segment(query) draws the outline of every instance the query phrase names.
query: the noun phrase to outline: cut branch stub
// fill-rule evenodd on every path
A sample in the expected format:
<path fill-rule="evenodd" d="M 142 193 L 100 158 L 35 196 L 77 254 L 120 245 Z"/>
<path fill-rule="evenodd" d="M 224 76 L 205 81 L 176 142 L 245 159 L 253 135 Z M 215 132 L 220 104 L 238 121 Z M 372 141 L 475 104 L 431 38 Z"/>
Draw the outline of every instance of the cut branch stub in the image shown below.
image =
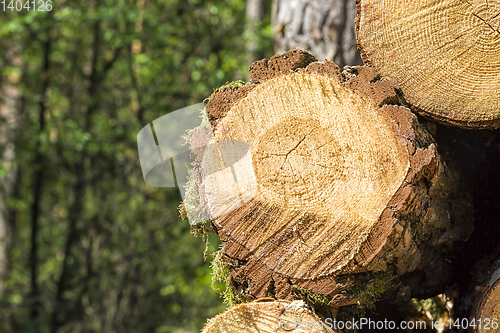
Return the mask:
<path fill-rule="evenodd" d="M 407 101 L 420 113 L 453 124 L 471 127 L 491 127 L 500 125 L 500 0 L 465 1 L 457 0 L 438 1 L 418 0 L 414 1 L 388 0 L 357 0 L 357 39 L 364 62 L 377 70 L 380 75 L 392 78 L 399 83 Z"/>
<path fill-rule="evenodd" d="M 242 332 L 255 333 L 274 333 L 278 332 L 311 333 L 326 333 L 335 332 L 326 325 L 307 307 L 303 301 L 277 301 L 270 299 L 264 299 L 248 303 L 242 304 L 234 307 L 219 315 L 209 320 L 202 333 L 238 333 Z"/>
<path fill-rule="evenodd" d="M 381 80 L 370 66 L 348 68 L 342 72 L 332 61 L 304 63 L 298 69 L 292 60 L 287 68 L 284 60 L 278 74 L 270 66 L 251 66 L 252 77 L 266 78 L 246 89 L 240 99 L 231 98 L 239 92 L 223 90 L 214 94 L 206 107 L 209 117 L 215 115 L 213 142 L 204 157 L 205 171 L 218 165 L 222 172 L 210 171 L 204 182 L 203 202 L 214 217 L 212 221 L 223 241 L 225 258 L 234 259 L 231 280 L 253 297 L 273 296 L 291 299 L 293 285 L 326 295 L 338 293 L 347 286 L 342 274 L 385 270 L 399 276 L 423 266 L 431 266 L 442 271 L 442 251 L 453 242 L 467 237 L 468 230 L 457 216 L 469 207 L 459 200 L 449 198 L 447 194 L 456 190 L 455 173 L 447 171 L 440 159 L 432 139 L 407 108 L 387 103 L 399 103 L 398 87 L 390 80 Z M 244 147 L 244 154 L 217 155 L 221 148 L 229 149 L 229 145 Z M 288 52 L 278 59 L 295 59 Z M 243 162 L 249 161 L 245 166 L 223 167 Z M 438 286 L 442 281 L 442 275 L 434 274 Z M 225 186 L 233 178 L 239 179 L 237 183 Z M 265 63 L 273 63 L 274 57 Z M 239 196 L 239 205 L 234 205 Z"/>

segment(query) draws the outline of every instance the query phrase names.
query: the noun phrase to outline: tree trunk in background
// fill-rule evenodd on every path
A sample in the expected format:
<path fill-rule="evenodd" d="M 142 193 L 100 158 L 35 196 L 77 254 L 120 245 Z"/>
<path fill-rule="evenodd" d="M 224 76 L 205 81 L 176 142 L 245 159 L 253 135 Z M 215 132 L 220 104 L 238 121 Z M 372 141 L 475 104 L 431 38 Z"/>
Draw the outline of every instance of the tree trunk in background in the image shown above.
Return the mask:
<path fill-rule="evenodd" d="M 259 41 L 257 37 L 260 36 L 260 24 L 264 16 L 265 12 L 265 7 L 266 0 L 247 0 L 246 7 L 246 17 L 247 23 L 246 32 L 248 40 L 247 41 L 247 62 L 250 66 L 252 62 L 261 59 L 265 56 L 263 53 L 261 48 L 259 48 Z"/>
<path fill-rule="evenodd" d="M 1 121 L 0 126 L 0 160 L 2 164 L 2 176 L 0 179 L 0 297 L 4 289 L 4 280 L 7 274 L 9 265 L 8 254 L 11 241 L 11 230 L 8 219 L 9 211 L 7 203 L 13 192 L 16 180 L 17 169 L 14 163 L 15 151 L 14 137 L 18 126 L 18 106 L 19 93 L 16 88 L 10 85 L 4 85 L 0 91 L 0 117 Z"/>
<path fill-rule="evenodd" d="M 341 68 L 345 65 L 361 65 L 362 63 L 356 44 L 355 33 L 355 0 L 274 0 L 272 11 L 272 23 L 273 27 L 275 51 L 279 53 L 296 48 L 306 49 L 316 56 L 320 61 L 324 59 L 332 60 Z"/>

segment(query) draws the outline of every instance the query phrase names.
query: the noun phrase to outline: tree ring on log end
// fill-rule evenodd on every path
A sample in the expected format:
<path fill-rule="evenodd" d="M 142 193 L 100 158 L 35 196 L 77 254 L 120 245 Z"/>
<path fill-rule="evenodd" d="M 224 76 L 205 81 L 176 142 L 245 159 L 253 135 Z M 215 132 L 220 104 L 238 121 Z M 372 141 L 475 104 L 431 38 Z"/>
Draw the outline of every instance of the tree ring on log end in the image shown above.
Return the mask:
<path fill-rule="evenodd" d="M 313 119 L 299 118 L 292 117 L 281 122 L 269 130 L 260 138 L 254 158 L 254 163 L 259 183 L 268 190 L 275 191 L 278 196 L 286 201 L 295 201 L 310 202 L 312 194 L 309 190 L 314 188 L 318 192 L 329 193 L 329 181 L 333 179 L 346 179 L 342 162 L 343 156 L 334 137 L 329 134 L 327 129 L 321 127 L 319 121 Z"/>
<path fill-rule="evenodd" d="M 405 1 L 397 0 L 359 0 L 357 6 L 357 39 L 365 62 L 376 69 L 381 76 L 392 78 L 399 83 L 407 101 L 420 113 L 453 124 L 471 127 L 491 127 L 500 125 L 500 11 L 500 0 L 463 1 L 457 0 L 438 1 L 420 0 Z"/>
<path fill-rule="evenodd" d="M 240 304 L 209 320 L 202 333 L 222 333 L 237 332 L 260 333 L 283 332 L 306 333 L 323 333 L 334 332 L 321 322 L 320 318 L 316 315 L 307 307 L 303 301 L 294 301 L 292 302 L 284 300 L 259 302 L 258 300 L 254 302 Z"/>
<path fill-rule="evenodd" d="M 491 278 L 486 285 L 484 293 L 479 295 L 480 297 L 474 307 L 475 322 L 477 323 L 481 322 L 482 325 L 477 324 L 473 331 L 476 332 L 483 332 L 500 333 L 500 328 L 499 324 L 500 318 L 500 268 L 498 268 L 491 274 Z"/>
<path fill-rule="evenodd" d="M 406 144 L 395 132 L 392 120 L 370 101 L 342 85 L 339 81 L 319 74 L 298 72 L 279 76 L 263 82 L 234 104 L 217 126 L 213 140 L 237 140 L 246 142 L 250 148 L 258 188 L 252 199 L 231 212 L 215 218 L 212 222 L 234 241 L 243 246 L 273 270 L 291 278 L 308 279 L 329 275 L 342 269 L 359 251 L 390 201 L 407 176 L 409 168 L 409 155 Z M 208 206 L 217 206 L 219 202 L 208 199 Z"/>

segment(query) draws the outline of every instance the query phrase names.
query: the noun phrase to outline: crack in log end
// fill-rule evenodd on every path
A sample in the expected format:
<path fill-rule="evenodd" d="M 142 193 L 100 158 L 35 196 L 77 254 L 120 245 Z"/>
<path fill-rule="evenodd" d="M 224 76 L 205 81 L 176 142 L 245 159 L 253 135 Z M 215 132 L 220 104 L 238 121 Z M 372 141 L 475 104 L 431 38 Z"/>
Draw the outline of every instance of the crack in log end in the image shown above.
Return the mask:
<path fill-rule="evenodd" d="M 469 5 L 468 10 L 469 18 L 471 14 L 475 18 L 484 23 L 488 28 L 500 35 L 500 29 L 499 31 L 500 22 L 491 22 L 496 19 L 500 16 L 500 12 L 498 12 L 490 17 L 485 19 L 484 16 L 491 16 L 489 15 L 492 11 L 494 13 L 495 10 L 499 11 L 500 10 L 500 6 L 497 0 L 494 0 L 492 8 L 490 10 L 490 5 L 488 1 L 485 2 L 477 1 L 473 4 L 467 1 L 465 3 Z M 470 27 L 478 26 L 479 25 L 469 20 Z M 497 23 L 497 28 L 494 27 L 495 23 Z"/>
<path fill-rule="evenodd" d="M 343 86 L 341 82 L 314 73 L 300 72 L 276 77 L 259 84 L 244 98 L 235 103 L 215 132 L 215 140 L 229 139 L 246 141 L 252 152 L 253 167 L 259 188 L 252 201 L 214 221 L 219 227 L 235 241 L 241 244 L 277 272 L 296 278 L 311 278 L 332 273 L 341 269 L 356 254 L 391 197 L 402 184 L 409 167 L 408 151 L 394 132 L 387 116 L 380 113 L 375 105 Z M 296 225 L 297 220 L 306 215 L 314 216 L 307 227 Z M 254 213 L 255 205 L 266 203 L 261 216 Z M 274 215 L 266 214 L 270 206 L 277 210 Z M 230 137 L 221 132 L 223 128 L 230 128 Z M 252 211 L 251 217 L 246 215 L 245 210 Z"/>
<path fill-rule="evenodd" d="M 318 121 L 301 118 L 293 118 L 285 122 L 279 124 L 274 128 L 270 129 L 260 141 L 254 160 L 256 175 L 260 184 L 274 190 L 278 186 L 280 191 L 278 195 L 284 198 L 287 203 L 291 197 L 296 197 L 296 200 L 309 200 L 316 194 L 308 192 L 308 189 L 319 186 L 327 185 L 326 178 L 347 179 L 343 171 L 342 155 L 338 148 L 339 144 L 328 134 L 327 130 L 321 128 Z M 274 170 L 271 166 L 277 166 Z M 297 137 L 301 139 L 293 139 Z M 322 200 L 317 198 L 313 199 Z"/>
<path fill-rule="evenodd" d="M 473 15 L 477 18 L 483 22 L 493 31 L 499 34 L 500 34 L 500 31 L 499 30 L 494 28 L 490 23 L 490 22 L 487 21 L 478 15 L 474 13 L 471 14 Z"/>

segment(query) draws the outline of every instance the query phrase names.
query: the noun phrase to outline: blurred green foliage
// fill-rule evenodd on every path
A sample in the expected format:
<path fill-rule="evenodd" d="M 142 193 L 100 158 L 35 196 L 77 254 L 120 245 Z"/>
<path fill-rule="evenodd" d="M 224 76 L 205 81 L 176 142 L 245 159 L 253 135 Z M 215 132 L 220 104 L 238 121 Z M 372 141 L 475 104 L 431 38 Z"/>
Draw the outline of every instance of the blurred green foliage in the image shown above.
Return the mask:
<path fill-rule="evenodd" d="M 13 131 L 12 141 L 15 145 L 15 168 L 1 169 L 0 178 L 17 171 L 13 192 L 8 201 L 8 222 L 11 228 L 8 256 L 8 268 L 0 298 L 0 332 L 198 332 L 207 320 L 224 309 L 218 294 L 210 289 L 211 279 L 209 263 L 203 260 L 204 242 L 190 234 L 188 222 L 180 220 L 176 208 L 181 198 L 177 189 L 152 188 L 144 183 L 137 154 L 136 135 L 143 126 L 168 112 L 202 101 L 224 82 L 247 78 L 247 58 L 245 54 L 245 0 L 102 0 L 80 1 L 53 1 L 51 12 L 27 11 L 0 11 L 0 47 L 3 52 L 0 64 L 0 86 L 14 87 L 19 93 L 15 108 L 19 121 Z M 269 18 L 261 24 L 259 43 L 267 57 L 272 56 Z M 217 249 L 218 239 L 210 239 L 210 253 Z M 33 291 L 32 275 L 36 277 L 37 291 Z M 35 216 L 39 228 L 34 231 L 32 223 Z M 33 232 L 37 246 L 33 257 Z M 39 202 L 34 199 L 38 188 Z"/>

